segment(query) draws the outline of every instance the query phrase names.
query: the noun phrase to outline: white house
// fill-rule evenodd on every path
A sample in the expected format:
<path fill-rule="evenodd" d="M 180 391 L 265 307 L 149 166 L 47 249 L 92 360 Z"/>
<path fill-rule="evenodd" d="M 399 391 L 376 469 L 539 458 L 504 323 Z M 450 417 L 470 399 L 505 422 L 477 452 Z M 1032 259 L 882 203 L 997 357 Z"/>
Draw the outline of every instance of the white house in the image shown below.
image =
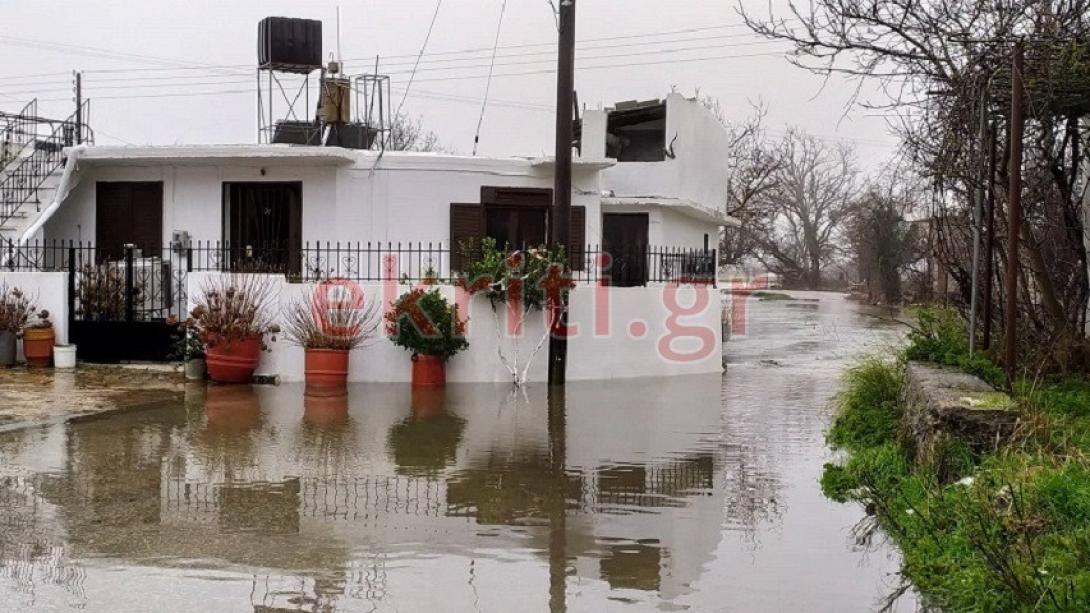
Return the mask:
<path fill-rule="evenodd" d="M 379 294 L 384 264 L 392 254 L 399 275 L 415 281 L 430 269 L 446 279 L 461 266 L 459 246 L 487 236 L 502 244 L 540 244 L 547 241 L 554 179 L 552 158 L 487 158 L 443 154 L 350 149 L 328 146 L 272 144 L 225 146 L 102 146 L 82 144 L 65 148 L 63 159 L 38 178 L 34 191 L 13 196 L 23 201 L 2 203 L 0 264 L 15 270 L 67 270 L 84 261 L 124 260 L 126 246 L 133 246 L 137 269 L 155 269 L 154 288 L 141 299 L 159 301 L 158 308 L 137 308 L 137 318 L 158 319 L 184 311 L 183 298 L 202 273 L 222 273 L 251 258 L 286 274 L 284 295 L 300 291 L 291 284 L 335 275 L 359 282 L 370 296 Z M 584 289 L 573 292 L 572 318 L 585 332 L 573 339 L 571 379 L 704 372 L 721 369 L 719 347 L 695 360 L 670 363 L 652 355 L 663 354 L 662 339 L 681 324 L 719 330 L 720 295 L 703 284 L 715 282 L 714 252 L 720 227 L 731 222 L 722 211 L 725 185 L 719 164 L 729 146 L 724 129 L 700 103 L 673 93 L 663 101 L 618 104 L 616 108 L 585 112 L 579 127 L 572 182 L 572 266 Z M 486 304 L 470 305 L 472 357 L 456 358 L 451 375 L 455 381 L 502 380 L 508 376 L 498 363 Z M 284 347 L 271 353 L 262 369 L 288 380 L 303 376 L 294 352 Z M 361 380 L 401 380 L 409 374 L 390 346 L 367 351 L 385 351 L 398 366 L 352 373 Z M 53 308 L 74 321 L 81 308 L 71 299 Z M 71 330 L 77 345 L 103 341 L 76 333 L 81 324 Z M 681 338 L 679 347 L 707 344 L 703 331 L 696 340 Z M 602 309 L 622 317 L 603 329 Z M 533 339 L 543 323 L 530 322 L 524 336 Z M 545 378 L 543 359 L 530 379 Z M 65 294 L 63 278 L 48 292 Z M 606 268 L 599 253 L 613 256 Z"/>

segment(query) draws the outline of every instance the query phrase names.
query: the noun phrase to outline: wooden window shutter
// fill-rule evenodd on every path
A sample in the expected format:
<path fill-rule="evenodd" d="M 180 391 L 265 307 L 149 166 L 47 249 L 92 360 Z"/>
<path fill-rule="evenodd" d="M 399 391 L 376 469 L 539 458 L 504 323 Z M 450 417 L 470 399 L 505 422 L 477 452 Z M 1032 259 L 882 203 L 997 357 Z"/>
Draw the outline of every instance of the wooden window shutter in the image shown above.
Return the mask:
<path fill-rule="evenodd" d="M 452 271 L 460 271 L 479 258 L 481 241 L 485 234 L 484 209 L 481 204 L 451 204 L 450 211 L 450 218 L 451 240 L 450 247 Z"/>
<path fill-rule="evenodd" d="M 585 267 L 586 231 L 586 207 L 582 206 L 572 206 L 570 214 L 570 240 L 571 244 L 568 248 L 569 260 L 569 264 L 572 270 L 577 271 L 582 271 Z"/>

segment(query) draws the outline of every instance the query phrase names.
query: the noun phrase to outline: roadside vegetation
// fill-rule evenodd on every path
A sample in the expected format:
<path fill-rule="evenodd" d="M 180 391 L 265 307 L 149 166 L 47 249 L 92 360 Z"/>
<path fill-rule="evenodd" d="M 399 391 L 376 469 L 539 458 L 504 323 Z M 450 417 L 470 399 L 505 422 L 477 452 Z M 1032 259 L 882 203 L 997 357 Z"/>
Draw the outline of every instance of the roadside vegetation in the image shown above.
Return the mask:
<path fill-rule="evenodd" d="M 848 372 L 844 391 L 838 397 L 838 413 L 828 435 L 829 444 L 845 453 L 842 463 L 825 465 L 821 488 L 833 500 L 863 504 L 869 515 L 856 529 L 856 537 L 864 544 L 882 529 L 899 547 L 903 555 L 903 573 L 929 605 L 948 611 L 1090 611 L 1090 382 L 1074 378 L 1016 381 L 1013 393 L 1020 406 L 1020 424 L 1012 440 L 981 454 L 958 442 L 947 444 L 925 465 L 915 464 L 901 425 L 901 390 L 906 360 L 923 360 L 954 366 L 996 384 L 1004 383 L 1002 370 L 981 354 L 969 358 L 964 324 L 953 310 L 931 308 L 917 311 L 917 325 L 906 349 L 892 359 L 867 358 Z"/>

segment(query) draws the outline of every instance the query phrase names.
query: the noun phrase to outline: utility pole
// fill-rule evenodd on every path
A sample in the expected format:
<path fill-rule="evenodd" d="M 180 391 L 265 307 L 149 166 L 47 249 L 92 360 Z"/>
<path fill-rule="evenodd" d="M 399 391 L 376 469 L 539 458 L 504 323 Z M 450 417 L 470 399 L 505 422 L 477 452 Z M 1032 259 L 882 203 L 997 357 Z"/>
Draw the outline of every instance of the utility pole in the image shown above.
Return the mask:
<path fill-rule="evenodd" d="M 989 159 L 986 184 L 987 188 L 986 226 L 983 297 L 984 301 L 983 312 L 982 349 L 986 351 L 990 349 L 991 343 L 993 309 L 992 284 L 994 261 L 994 222 L 996 197 L 995 190 L 995 179 L 997 168 L 997 125 L 993 120 L 989 127 L 987 142 Z"/>
<path fill-rule="evenodd" d="M 82 144 L 83 140 L 83 124 L 84 120 L 83 115 L 82 80 L 82 71 L 74 71 L 75 83 L 75 99 L 76 109 L 75 113 L 76 133 L 76 144 Z"/>
<path fill-rule="evenodd" d="M 1008 199 L 1008 256 L 1005 289 L 1005 364 L 1010 382 L 1014 382 L 1017 366 L 1017 303 L 1019 256 L 1019 243 L 1021 220 L 1022 164 L 1023 156 L 1024 104 L 1024 48 L 1021 40 L 1015 45 L 1012 72 L 1011 112 L 1009 133 L 1010 145 Z"/>
<path fill-rule="evenodd" d="M 976 144 L 976 155 L 973 156 L 976 168 L 974 173 L 978 180 L 974 190 L 972 220 L 972 252 L 971 287 L 969 329 L 969 352 L 970 358 L 974 353 L 976 348 L 977 330 L 978 297 L 979 291 L 981 227 L 983 218 L 985 169 L 984 144 L 986 126 L 985 117 L 987 89 L 980 96 L 978 115 L 979 113 Z"/>
<path fill-rule="evenodd" d="M 551 215 L 550 239 L 554 247 L 563 246 L 569 255 L 572 251 L 570 240 L 571 192 L 574 80 L 575 34 L 575 0 L 560 0 L 559 5 L 558 27 L 559 33 L 559 44 L 557 82 L 554 200 Z M 567 349 L 567 305 L 562 293 L 560 300 L 553 308 L 552 329 L 549 345 L 549 360 L 548 380 L 550 385 L 564 385 L 566 377 Z"/>

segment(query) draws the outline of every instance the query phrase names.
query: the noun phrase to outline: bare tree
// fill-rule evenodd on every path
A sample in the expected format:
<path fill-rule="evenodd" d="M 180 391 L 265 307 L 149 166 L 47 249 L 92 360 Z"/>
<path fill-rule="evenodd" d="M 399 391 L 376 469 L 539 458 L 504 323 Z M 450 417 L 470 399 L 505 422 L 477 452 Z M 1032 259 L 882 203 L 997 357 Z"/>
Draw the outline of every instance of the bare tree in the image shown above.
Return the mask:
<path fill-rule="evenodd" d="M 835 255 L 841 224 L 858 192 L 858 172 L 852 148 L 846 145 L 833 145 L 794 129 L 790 129 L 774 151 L 778 162 L 772 178 L 772 187 L 761 194 L 762 206 L 769 213 L 763 223 L 754 227 L 758 244 L 757 257 L 772 271 L 782 275 L 786 282 L 800 284 L 811 289 L 822 288 L 822 271 Z"/>
<path fill-rule="evenodd" d="M 741 222 L 740 227 L 725 227 L 720 238 L 720 259 L 722 263 L 734 264 L 756 255 L 759 244 L 759 239 L 771 213 L 768 199 L 764 197 L 776 186 L 777 174 L 781 164 L 774 144 L 770 143 L 764 129 L 764 121 L 767 114 L 767 106 L 759 102 L 753 105 L 753 113 L 740 123 L 727 120 L 717 100 L 702 96 L 701 101 L 720 121 L 728 131 L 730 143 L 725 170 L 726 201 L 724 205 L 725 213 Z"/>
<path fill-rule="evenodd" d="M 403 113 L 394 118 L 389 140 L 387 144 L 387 150 L 398 151 L 445 152 L 446 148 L 441 145 L 438 134 L 423 127 L 421 117 L 413 119 Z"/>
<path fill-rule="evenodd" d="M 1020 236 L 1022 290 L 1018 297 L 1020 341 L 1029 352 L 1058 340 L 1063 351 L 1035 352 L 1058 368 L 1090 363 L 1090 343 L 1086 342 L 1087 301 L 1090 297 L 1081 184 L 1088 159 L 1084 118 L 1090 114 L 1090 5 L 1090 0 L 1013 0 L 1007 3 L 984 0 L 817 0 L 805 5 L 789 4 L 783 13 L 762 15 L 740 8 L 746 23 L 757 33 L 791 44 L 788 60 L 815 73 L 857 79 L 861 90 L 865 79 L 885 93 L 884 100 L 860 102 L 869 108 L 883 108 L 903 141 L 903 149 L 932 184 L 935 196 L 930 217 L 936 256 L 957 283 L 961 306 L 967 307 L 972 290 L 970 273 L 972 200 L 976 188 L 995 188 L 997 252 L 984 256 L 994 258 L 995 275 L 1005 274 L 1004 249 L 1009 242 L 1002 214 L 1008 173 L 1003 161 L 1009 135 L 1004 133 L 1010 98 L 1013 41 L 1024 41 L 1026 52 L 1027 121 L 1023 173 L 1023 221 Z M 995 128 L 1000 164 L 994 177 L 981 174 L 988 161 L 975 129 L 981 115 Z M 992 283 L 996 318 L 1002 316 L 1002 283 Z"/>

